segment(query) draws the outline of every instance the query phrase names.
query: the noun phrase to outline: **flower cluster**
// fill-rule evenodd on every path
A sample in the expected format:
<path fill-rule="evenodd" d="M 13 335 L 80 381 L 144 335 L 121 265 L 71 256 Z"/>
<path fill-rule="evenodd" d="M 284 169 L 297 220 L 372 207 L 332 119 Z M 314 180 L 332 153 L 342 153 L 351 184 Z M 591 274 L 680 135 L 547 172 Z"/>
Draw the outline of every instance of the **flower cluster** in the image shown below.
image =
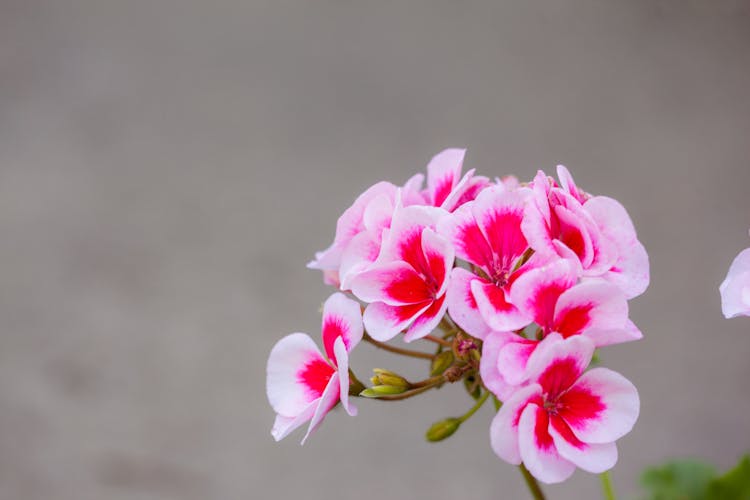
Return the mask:
<path fill-rule="evenodd" d="M 513 177 L 492 180 L 471 170 L 462 175 L 464 150 L 448 149 L 435 156 L 427 166 L 427 176 L 417 174 L 401 187 L 384 181 L 365 190 L 339 218 L 333 243 L 307 266 L 322 271 L 325 282 L 339 289 L 324 306 L 322 336 L 325 358 L 306 334 L 294 333 L 275 344 L 268 362 L 267 393 L 278 418 L 271 433 L 278 440 L 309 420 L 307 436 L 338 401 L 351 416 L 355 413 L 348 396 L 402 399 L 461 379 L 477 403 L 467 415 L 439 422 L 428 431 L 427 439 L 438 440 L 448 436 L 491 395 L 500 408 L 490 426 L 490 443 L 497 456 L 512 464 L 523 464 L 534 477 L 548 483 L 564 481 L 577 467 L 596 474 L 610 469 L 617 460 L 616 440 L 630 431 L 640 411 L 637 389 L 620 374 L 601 367 L 589 368 L 597 348 L 642 338 L 641 332 L 629 318 L 628 301 L 644 292 L 649 282 L 648 256 L 623 205 L 609 197 L 593 196 L 579 188 L 566 168 L 558 165 L 556 180 L 540 171 L 531 182 L 522 183 Z M 362 338 L 376 346 L 400 354 L 431 360 L 430 378 L 413 383 L 388 370 L 375 370 L 372 387 L 366 388 L 348 367 L 348 353 Z M 385 343 L 402 333 L 404 342 L 427 341 L 436 347 L 435 354 L 396 347 Z"/>

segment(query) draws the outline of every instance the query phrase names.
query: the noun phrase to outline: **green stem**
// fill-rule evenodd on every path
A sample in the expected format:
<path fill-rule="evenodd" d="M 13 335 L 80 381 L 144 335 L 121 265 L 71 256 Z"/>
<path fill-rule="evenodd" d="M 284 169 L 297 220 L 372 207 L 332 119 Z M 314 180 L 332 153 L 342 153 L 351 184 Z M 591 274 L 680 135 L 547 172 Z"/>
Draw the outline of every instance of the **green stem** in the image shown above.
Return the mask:
<path fill-rule="evenodd" d="M 485 402 L 488 398 L 491 392 L 487 391 L 476 401 L 474 406 L 464 415 L 457 419 L 462 423 L 469 419 Z"/>
<path fill-rule="evenodd" d="M 603 495 L 606 500 L 616 500 L 616 498 L 609 471 L 606 471 L 600 474 L 602 483 L 602 487 Z"/>
<path fill-rule="evenodd" d="M 545 497 L 537 481 L 526 468 L 522 463 L 519 467 L 529 489 L 532 495 L 535 500 L 545 500 Z"/>
<path fill-rule="evenodd" d="M 433 360 L 434 356 L 433 354 L 412 350 L 397 347 L 386 344 L 378 341 L 374 339 L 365 333 L 363 339 L 370 343 L 376 347 L 393 353 L 417 358 Z"/>
<path fill-rule="evenodd" d="M 387 395 L 379 396 L 376 400 L 393 401 L 403 400 L 417 395 L 423 392 L 425 392 L 442 383 L 442 382 L 433 383 L 432 385 L 427 385 L 395 395 Z"/>
<path fill-rule="evenodd" d="M 367 388 L 355 375 L 353 371 L 349 369 L 350 386 L 349 390 L 349 394 L 355 396 L 359 395 L 363 391 Z"/>

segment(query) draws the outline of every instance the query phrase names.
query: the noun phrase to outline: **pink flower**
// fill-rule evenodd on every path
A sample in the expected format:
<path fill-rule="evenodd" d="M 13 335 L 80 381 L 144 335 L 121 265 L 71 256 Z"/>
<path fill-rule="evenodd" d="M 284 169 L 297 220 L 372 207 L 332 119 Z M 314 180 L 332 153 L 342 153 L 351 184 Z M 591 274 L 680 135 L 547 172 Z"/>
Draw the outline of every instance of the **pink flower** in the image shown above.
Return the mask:
<path fill-rule="evenodd" d="M 731 318 L 742 315 L 745 316 L 750 316 L 750 248 L 742 251 L 733 261 L 726 277 L 719 288 L 722 302 L 722 312 L 726 318 Z"/>
<path fill-rule="evenodd" d="M 439 323 L 446 311 L 445 292 L 448 285 L 449 272 L 454 262 L 454 250 L 448 241 L 436 234 L 433 228 L 446 211 L 433 207 L 412 206 L 397 209 L 390 228 L 384 236 L 381 251 L 375 263 L 365 271 L 357 275 L 351 282 L 352 292 L 360 299 L 368 303 L 363 319 L 368 332 L 373 338 L 382 341 L 389 340 L 408 327 L 404 340 L 408 342 L 428 335 Z"/>
<path fill-rule="evenodd" d="M 649 284 L 649 265 L 647 253 L 638 239 L 630 217 L 618 201 L 602 196 L 592 196 L 579 189 L 567 169 L 561 165 L 557 168 L 561 186 L 540 171 L 533 182 L 534 197 L 524 221 L 523 230 L 532 248 L 545 255 L 554 255 L 575 260 L 580 264 L 582 277 L 600 277 L 620 287 L 629 299 L 643 293 Z"/>
<path fill-rule="evenodd" d="M 424 199 L 418 191 L 423 182 L 424 175 L 418 174 L 409 180 L 401 190 L 396 186 L 388 182 L 380 182 L 370 187 L 356 199 L 352 205 L 338 218 L 334 241 L 328 249 L 316 253 L 316 258 L 308 264 L 308 268 L 323 270 L 325 283 L 340 286 L 342 261 L 346 259 L 347 250 L 354 255 L 348 257 L 348 262 L 343 274 L 360 265 L 360 258 L 366 259 L 372 252 L 369 248 L 375 245 L 375 258 L 378 250 L 382 229 L 389 227 L 397 197 L 403 205 L 424 204 Z M 354 251 L 349 247 L 355 247 Z"/>
<path fill-rule="evenodd" d="M 451 212 L 465 203 L 474 199 L 482 189 L 489 185 L 489 180 L 485 177 L 480 176 L 474 177 L 474 170 L 471 170 L 461 178 L 461 172 L 466 149 L 447 149 L 434 156 L 427 166 L 427 189 L 422 192 L 428 205 L 439 207 Z"/>
<path fill-rule="evenodd" d="M 460 267 L 453 268 L 452 279 L 447 298 L 449 315 L 472 336 L 484 338 L 490 330 L 514 330 L 525 327 L 531 322 L 531 317 L 510 302 L 510 288 L 516 279 L 533 266 L 532 262 L 520 267 L 525 252 L 530 248 L 521 228 L 526 202 L 531 194 L 529 189 L 509 190 L 502 185 L 496 185 L 483 190 L 474 201 L 467 203 L 439 222 L 438 232 L 450 240 L 456 250 L 457 257 L 480 269 L 483 275 L 478 275 Z"/>
<path fill-rule="evenodd" d="M 640 404 L 636 388 L 620 374 L 605 368 L 595 368 L 583 373 L 591 360 L 595 347 L 589 339 L 579 336 L 563 339 L 559 334 L 552 334 L 545 339 L 529 360 L 530 382 L 505 402 L 491 423 L 490 434 L 492 448 L 499 457 L 512 464 L 523 464 L 536 478 L 545 483 L 557 483 L 569 478 L 577 467 L 592 473 L 600 473 L 613 467 L 618 459 L 615 441 L 630 431 L 638 417 Z"/>
<path fill-rule="evenodd" d="M 335 293 L 323 304 L 322 339 L 327 358 L 322 355 L 315 343 L 306 333 L 293 333 L 281 339 L 272 349 L 267 364 L 267 397 L 277 415 L 271 434 L 278 441 L 306 422 L 311 422 L 302 441 L 302 445 L 313 430 L 318 427 L 327 413 L 340 401 L 349 415 L 356 415 L 356 409 L 348 400 L 349 388 L 348 354 L 364 335 L 359 303 L 339 293 Z"/>
<path fill-rule="evenodd" d="M 624 293 L 613 284 L 603 281 L 592 281 L 577 283 L 576 266 L 568 260 L 559 259 L 539 268 L 529 270 L 515 281 L 511 294 L 512 302 L 538 325 L 537 337 L 544 338 L 554 333 L 564 338 L 581 335 L 588 338 L 598 347 L 640 339 L 643 335 L 628 318 L 628 305 Z M 535 338 L 528 339 L 511 332 L 492 332 L 485 338 L 480 365 L 480 372 L 485 385 L 503 401 L 530 377 L 528 363 L 530 358 L 541 343 Z"/>

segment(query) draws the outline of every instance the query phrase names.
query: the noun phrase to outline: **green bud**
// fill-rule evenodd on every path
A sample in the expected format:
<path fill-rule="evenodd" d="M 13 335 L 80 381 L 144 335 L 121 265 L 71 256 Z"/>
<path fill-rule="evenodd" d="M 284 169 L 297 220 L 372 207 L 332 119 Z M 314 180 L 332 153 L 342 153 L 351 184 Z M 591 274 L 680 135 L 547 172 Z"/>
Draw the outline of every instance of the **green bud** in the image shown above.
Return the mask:
<path fill-rule="evenodd" d="M 377 385 L 370 388 L 366 389 L 359 394 L 361 397 L 376 398 L 386 395 L 395 395 L 400 394 L 406 391 L 406 388 L 394 386 L 386 385 Z"/>
<path fill-rule="evenodd" d="M 443 351 L 434 358 L 432 362 L 430 374 L 431 376 L 435 376 L 443 374 L 454 362 L 454 356 L 452 351 Z"/>
<path fill-rule="evenodd" d="M 412 386 L 405 378 L 391 371 L 383 369 L 376 368 L 372 371 L 376 374 L 371 379 L 372 383 L 376 385 L 383 385 L 387 386 L 400 387 L 404 389 L 408 389 Z"/>
<path fill-rule="evenodd" d="M 447 438 L 453 434 L 458 429 L 461 424 L 461 420 L 457 418 L 447 418 L 433 424 L 426 432 L 426 439 L 431 442 L 436 442 Z"/>

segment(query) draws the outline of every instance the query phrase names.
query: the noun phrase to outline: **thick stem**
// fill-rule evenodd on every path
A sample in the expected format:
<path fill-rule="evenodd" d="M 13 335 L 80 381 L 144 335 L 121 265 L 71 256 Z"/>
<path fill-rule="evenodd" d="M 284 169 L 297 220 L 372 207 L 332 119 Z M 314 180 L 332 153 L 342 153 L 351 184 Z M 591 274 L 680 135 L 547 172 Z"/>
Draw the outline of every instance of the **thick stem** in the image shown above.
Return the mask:
<path fill-rule="evenodd" d="M 616 500 L 616 497 L 609 472 L 610 471 L 606 471 L 600 474 L 602 485 L 603 495 L 606 500 Z"/>
<path fill-rule="evenodd" d="M 401 348 L 389 345 L 378 341 L 374 339 L 365 333 L 363 338 L 368 342 L 377 347 L 384 350 L 397 354 L 418 358 L 432 360 L 435 356 L 432 354 L 426 353 L 418 351 Z"/>
<path fill-rule="evenodd" d="M 535 500 L 545 500 L 545 497 L 537 481 L 526 468 L 523 463 L 519 467 L 529 489 L 532 495 Z"/>

